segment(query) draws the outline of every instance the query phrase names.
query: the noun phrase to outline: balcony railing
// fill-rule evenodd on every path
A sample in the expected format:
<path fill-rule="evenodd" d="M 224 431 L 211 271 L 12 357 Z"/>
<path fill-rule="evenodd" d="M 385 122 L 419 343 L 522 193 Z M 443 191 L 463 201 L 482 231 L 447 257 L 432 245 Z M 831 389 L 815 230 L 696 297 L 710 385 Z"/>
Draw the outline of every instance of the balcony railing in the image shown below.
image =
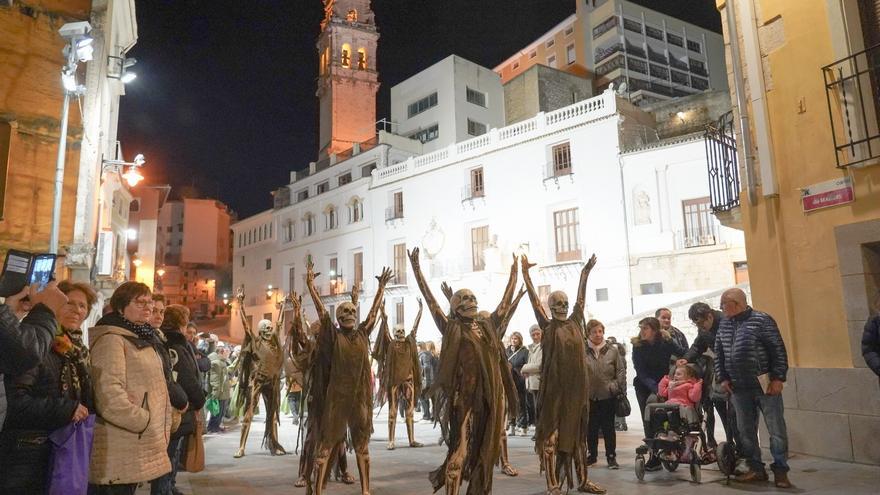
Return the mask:
<path fill-rule="evenodd" d="M 734 129 L 733 112 L 728 112 L 720 117 L 717 122 L 707 127 L 704 136 L 706 150 L 710 195 L 711 208 L 713 212 L 728 211 L 740 205 L 740 182 L 737 155 L 736 140 Z"/>
<path fill-rule="evenodd" d="M 546 163 L 544 173 L 544 180 L 555 179 L 559 180 L 559 178 L 573 175 L 572 167 L 570 163 L 558 163 L 551 161 Z"/>
<path fill-rule="evenodd" d="M 880 44 L 872 47 L 826 66 L 822 68 L 825 86 L 837 167 L 846 167 L 880 159 Z"/>
<path fill-rule="evenodd" d="M 395 207 L 386 207 L 386 213 L 385 217 L 386 221 L 392 221 L 398 219 L 402 219 L 404 216 L 403 209 Z"/>
<path fill-rule="evenodd" d="M 717 225 L 713 225 L 705 226 L 701 228 L 692 230 L 679 230 L 674 232 L 674 246 L 676 250 L 706 246 L 710 246 L 715 245 L 719 242 L 718 229 Z"/>
<path fill-rule="evenodd" d="M 483 187 L 475 188 L 470 184 L 466 184 L 462 190 L 462 202 L 476 199 L 485 197 L 485 191 Z"/>

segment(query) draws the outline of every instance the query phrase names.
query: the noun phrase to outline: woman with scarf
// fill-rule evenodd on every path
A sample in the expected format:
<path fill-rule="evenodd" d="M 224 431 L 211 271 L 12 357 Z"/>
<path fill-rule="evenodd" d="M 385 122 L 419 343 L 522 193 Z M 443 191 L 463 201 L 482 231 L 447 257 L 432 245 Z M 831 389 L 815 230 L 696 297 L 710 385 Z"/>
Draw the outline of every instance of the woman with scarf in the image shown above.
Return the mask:
<path fill-rule="evenodd" d="M 96 294 L 88 284 L 63 281 L 56 287 L 69 298 L 58 315 L 58 325 L 52 345 L 52 350 L 39 365 L 18 376 L 6 378 L 9 395 L 9 410 L 4 435 L 11 435 L 17 438 L 16 444 L 30 444 L 32 455 L 17 455 L 4 464 L 0 493 L 43 493 L 46 489 L 49 461 L 50 445 L 46 438 L 49 433 L 70 423 L 84 420 L 93 410 L 92 392 L 88 366 L 88 351 L 83 344 L 81 326 L 96 301 Z"/>
<path fill-rule="evenodd" d="M 134 494 L 138 483 L 155 479 L 171 471 L 171 466 L 166 452 L 172 428 L 172 407 L 182 410 L 187 408 L 187 395 L 173 380 L 168 355 L 157 332 L 149 323 L 153 306 L 151 291 L 147 285 L 137 282 L 126 282 L 119 286 L 110 298 L 111 312 L 105 315 L 89 333 L 91 354 L 91 375 L 93 379 L 95 407 L 98 417 L 95 427 L 90 469 L 90 494 Z"/>

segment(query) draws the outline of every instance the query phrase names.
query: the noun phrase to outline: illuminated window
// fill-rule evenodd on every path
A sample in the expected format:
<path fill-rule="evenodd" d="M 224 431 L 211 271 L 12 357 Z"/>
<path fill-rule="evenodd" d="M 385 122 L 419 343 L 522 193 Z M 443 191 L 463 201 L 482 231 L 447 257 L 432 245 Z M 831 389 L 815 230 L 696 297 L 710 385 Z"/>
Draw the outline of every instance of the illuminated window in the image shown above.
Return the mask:
<path fill-rule="evenodd" d="M 357 68 L 360 70 L 367 70 L 367 57 L 366 52 L 364 48 L 360 48 L 358 51 L 358 61 Z"/>
<path fill-rule="evenodd" d="M 577 260 L 581 257 L 578 235 L 578 227 L 579 225 L 577 208 L 573 208 L 554 212 L 554 227 L 556 254 L 556 261 L 560 262 Z"/>
<path fill-rule="evenodd" d="M 341 56 L 341 63 L 342 67 L 347 68 L 351 68 L 351 49 L 350 45 L 346 43 L 342 45 Z"/>
<path fill-rule="evenodd" d="M 484 254 L 489 245 L 489 239 L 488 226 L 482 226 L 471 229 L 472 263 L 472 271 L 481 271 L 485 269 L 485 258 Z"/>

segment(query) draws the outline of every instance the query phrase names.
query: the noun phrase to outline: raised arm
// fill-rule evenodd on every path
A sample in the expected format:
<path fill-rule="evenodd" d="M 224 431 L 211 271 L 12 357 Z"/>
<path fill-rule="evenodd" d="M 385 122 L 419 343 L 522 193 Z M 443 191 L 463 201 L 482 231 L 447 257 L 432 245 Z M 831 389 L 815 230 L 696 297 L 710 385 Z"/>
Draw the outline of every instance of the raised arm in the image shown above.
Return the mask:
<path fill-rule="evenodd" d="M 355 282 L 352 287 L 351 294 L 351 302 L 356 306 L 360 305 L 359 304 L 360 284 L 359 282 Z"/>
<path fill-rule="evenodd" d="M 518 258 L 514 253 L 509 276 L 508 282 L 501 300 L 494 313 L 494 314 L 498 321 L 503 321 L 508 319 L 508 315 L 511 311 L 511 306 L 517 282 Z"/>
<path fill-rule="evenodd" d="M 549 319 L 546 314 L 539 298 L 530 277 L 529 269 L 535 265 L 534 263 L 530 263 L 526 255 L 522 255 L 522 271 L 524 283 L 527 292 L 535 315 L 538 326 L 543 330 L 549 322 Z"/>
<path fill-rule="evenodd" d="M 423 302 L 421 298 L 417 299 L 419 307 L 415 320 L 413 327 L 410 334 L 410 337 L 415 340 L 416 338 L 419 325 L 423 311 Z"/>
<path fill-rule="evenodd" d="M 505 319 L 501 321 L 501 324 L 497 327 L 498 331 L 498 338 L 503 339 L 511 319 L 516 310 L 521 299 L 525 295 L 526 291 L 525 288 L 521 287 L 517 295 L 512 302 L 509 310 Z"/>
<path fill-rule="evenodd" d="M 367 317 L 361 325 L 362 331 L 367 335 L 372 332 L 375 322 L 376 316 L 383 302 L 384 294 L 384 290 L 393 273 L 391 269 L 387 267 L 384 267 L 381 275 L 376 277 L 379 283 L 373 303 Z"/>
<path fill-rule="evenodd" d="M 239 313 L 242 325 L 247 335 L 254 339 L 255 337 L 253 330 L 249 324 L 244 308 L 244 298 L 245 298 L 243 285 L 238 290 L 236 296 L 237 301 L 238 299 Z"/>
<path fill-rule="evenodd" d="M 446 325 L 448 320 L 446 315 L 440 307 L 429 288 L 420 269 L 419 254 L 419 249 L 415 247 L 412 251 L 408 251 L 408 256 L 410 260 L 417 283 L 421 292 L 427 303 L 429 309 L 441 334 L 445 334 Z"/>
<path fill-rule="evenodd" d="M 588 278 L 591 271 L 596 264 L 597 260 L 595 254 L 593 254 L 581 271 L 579 284 L 576 301 L 573 310 L 573 314 L 577 314 L 582 315 L 586 305 L 586 291 Z"/>
<path fill-rule="evenodd" d="M 320 275 L 320 273 L 314 273 L 314 263 L 310 261 L 307 266 L 306 286 L 313 300 L 319 319 L 322 323 L 330 319 L 322 300 L 319 293 L 314 283 L 316 277 Z"/>
<path fill-rule="evenodd" d="M 373 347 L 372 354 L 373 359 L 379 362 L 384 362 L 385 354 L 385 350 L 387 349 L 387 345 L 391 339 L 389 332 L 387 321 L 387 315 L 385 311 L 385 302 L 383 298 L 380 307 L 380 329 Z"/>
<path fill-rule="evenodd" d="M 294 292 L 290 297 L 293 311 L 291 326 L 286 339 L 285 344 L 287 354 L 293 359 L 300 349 L 305 339 L 303 323 L 301 297 Z"/>

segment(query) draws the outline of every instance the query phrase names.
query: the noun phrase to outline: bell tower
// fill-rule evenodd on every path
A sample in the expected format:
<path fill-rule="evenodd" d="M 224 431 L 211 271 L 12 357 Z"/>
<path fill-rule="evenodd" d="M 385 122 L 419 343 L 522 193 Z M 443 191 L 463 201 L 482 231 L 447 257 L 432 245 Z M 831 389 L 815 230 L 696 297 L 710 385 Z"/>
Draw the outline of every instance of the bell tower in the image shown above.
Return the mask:
<path fill-rule="evenodd" d="M 317 95 L 319 99 L 319 158 L 351 148 L 354 143 L 366 141 L 375 137 L 376 94 L 379 87 L 376 60 L 377 41 L 379 37 L 369 0 L 324 0 L 325 15 L 317 44 L 319 59 L 319 72 Z"/>

